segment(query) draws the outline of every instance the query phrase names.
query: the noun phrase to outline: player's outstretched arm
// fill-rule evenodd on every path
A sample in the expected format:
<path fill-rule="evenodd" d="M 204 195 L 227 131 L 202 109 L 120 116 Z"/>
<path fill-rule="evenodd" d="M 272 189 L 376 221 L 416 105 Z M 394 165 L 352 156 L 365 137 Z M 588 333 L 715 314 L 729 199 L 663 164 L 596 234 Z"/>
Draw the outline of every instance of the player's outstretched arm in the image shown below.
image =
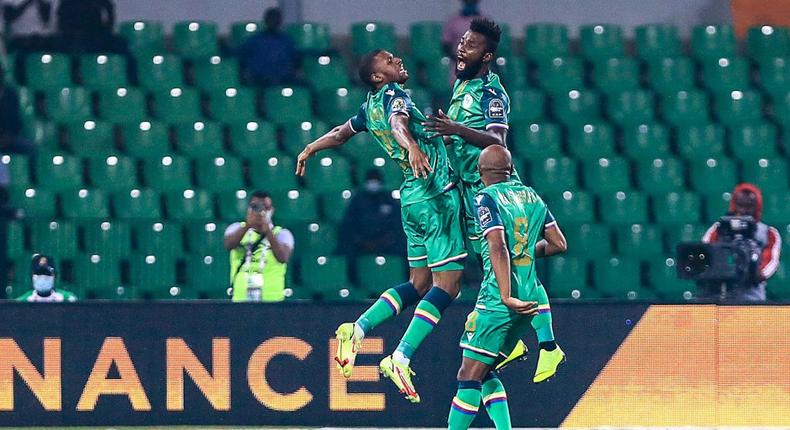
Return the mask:
<path fill-rule="evenodd" d="M 419 146 L 409 130 L 408 116 L 401 114 L 394 114 L 389 118 L 389 123 L 392 130 L 392 134 L 398 145 L 407 150 L 409 154 L 409 162 L 416 178 L 424 177 L 427 178 L 429 173 L 433 171 L 429 159 Z"/>
<path fill-rule="evenodd" d="M 486 130 L 479 130 L 470 128 L 451 119 L 440 109 L 436 115 L 429 115 L 427 120 L 423 125 L 427 131 L 432 132 L 438 136 L 451 136 L 455 135 L 460 137 L 465 141 L 480 148 L 484 148 L 493 145 L 499 145 L 506 146 L 507 133 L 508 129 L 504 126 L 500 127 L 492 127 Z"/>
<path fill-rule="evenodd" d="M 489 254 L 492 268 L 494 272 L 503 304 L 512 310 L 520 314 L 527 315 L 535 315 L 538 311 L 537 306 L 537 302 L 532 301 L 528 302 L 520 300 L 511 296 L 511 272 L 510 255 L 507 246 L 503 229 L 497 229 L 489 232 L 486 236 L 489 248 Z"/>
<path fill-rule="evenodd" d="M 544 232 L 544 239 L 540 241 L 536 244 L 535 253 L 536 258 L 547 257 L 558 254 L 563 253 L 567 251 L 567 242 L 558 224 L 555 222 L 545 227 Z"/>
<path fill-rule="evenodd" d="M 300 176 L 304 176 L 306 167 L 306 161 L 317 152 L 342 145 L 350 139 L 355 133 L 347 120 L 344 124 L 337 126 L 316 140 L 308 144 L 298 156 L 296 170 L 296 175 Z"/>

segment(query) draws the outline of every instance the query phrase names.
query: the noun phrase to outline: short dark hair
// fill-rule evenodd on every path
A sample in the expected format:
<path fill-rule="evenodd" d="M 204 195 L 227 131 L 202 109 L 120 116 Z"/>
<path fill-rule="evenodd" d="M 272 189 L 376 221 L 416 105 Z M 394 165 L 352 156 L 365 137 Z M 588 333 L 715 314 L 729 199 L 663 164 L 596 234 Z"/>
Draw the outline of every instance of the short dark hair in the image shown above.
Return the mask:
<path fill-rule="evenodd" d="M 478 17 L 472 20 L 469 29 L 474 32 L 482 34 L 486 38 L 487 48 L 486 52 L 495 53 L 501 38 L 501 29 L 494 21 L 487 18 Z"/>
<path fill-rule="evenodd" d="M 270 7 L 265 10 L 263 17 L 264 22 L 267 27 L 271 26 L 270 30 L 271 29 L 278 29 L 282 24 L 282 14 L 281 10 L 277 7 Z"/>
<path fill-rule="evenodd" d="M 256 190 L 251 194 L 251 198 L 258 198 L 262 199 L 271 197 L 269 193 L 265 191 L 261 190 Z"/>
<path fill-rule="evenodd" d="M 358 73 L 360 80 L 371 88 L 375 88 L 375 84 L 371 81 L 370 76 L 374 73 L 373 66 L 374 60 L 376 56 L 384 51 L 381 49 L 377 49 L 367 53 L 360 59 Z"/>

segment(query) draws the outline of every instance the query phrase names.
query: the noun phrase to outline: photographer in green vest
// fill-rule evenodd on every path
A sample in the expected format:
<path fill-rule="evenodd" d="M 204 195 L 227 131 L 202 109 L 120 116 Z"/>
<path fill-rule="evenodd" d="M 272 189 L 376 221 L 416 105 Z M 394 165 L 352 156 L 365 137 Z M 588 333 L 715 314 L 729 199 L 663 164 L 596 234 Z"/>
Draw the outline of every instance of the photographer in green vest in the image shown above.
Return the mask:
<path fill-rule="evenodd" d="M 224 237 L 224 246 L 230 253 L 230 285 L 232 289 L 232 301 L 237 302 L 252 301 L 275 302 L 284 300 L 285 279 L 287 264 L 294 247 L 294 239 L 292 233 L 288 230 L 273 224 L 272 219 L 275 209 L 270 195 L 263 191 L 254 191 L 250 198 L 245 221 L 232 224 L 226 229 Z"/>

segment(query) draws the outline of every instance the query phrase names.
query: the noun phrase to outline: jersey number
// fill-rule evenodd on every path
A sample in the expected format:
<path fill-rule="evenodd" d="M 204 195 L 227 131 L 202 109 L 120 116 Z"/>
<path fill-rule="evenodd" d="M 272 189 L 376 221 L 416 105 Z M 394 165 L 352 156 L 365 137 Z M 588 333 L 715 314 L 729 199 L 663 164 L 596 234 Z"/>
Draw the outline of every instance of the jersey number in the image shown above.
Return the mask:
<path fill-rule="evenodd" d="M 513 260 L 513 264 L 517 266 L 525 266 L 531 264 L 533 258 L 527 253 L 528 243 L 528 237 L 527 233 L 529 220 L 525 217 L 516 217 L 514 220 L 514 229 L 513 236 L 516 241 L 514 248 L 514 253 L 518 257 Z"/>
<path fill-rule="evenodd" d="M 470 332 L 475 332 L 477 324 L 477 319 L 479 315 L 477 311 L 474 311 L 469 314 L 468 313 L 467 319 L 465 325 L 465 331 Z"/>

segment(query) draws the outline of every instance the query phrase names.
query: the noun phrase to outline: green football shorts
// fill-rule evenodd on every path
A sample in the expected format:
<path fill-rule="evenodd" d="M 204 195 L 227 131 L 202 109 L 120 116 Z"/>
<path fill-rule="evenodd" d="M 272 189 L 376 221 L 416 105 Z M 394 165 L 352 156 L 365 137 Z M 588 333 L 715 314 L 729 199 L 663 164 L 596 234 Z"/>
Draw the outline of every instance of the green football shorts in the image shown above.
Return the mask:
<path fill-rule="evenodd" d="M 455 270 L 463 270 L 463 262 L 467 255 L 460 220 L 461 209 L 459 193 L 457 189 L 452 189 L 428 200 L 411 204 L 402 208 L 402 220 L 403 228 L 407 238 L 407 251 L 409 264 L 411 268 L 429 267 L 433 272 Z"/>

